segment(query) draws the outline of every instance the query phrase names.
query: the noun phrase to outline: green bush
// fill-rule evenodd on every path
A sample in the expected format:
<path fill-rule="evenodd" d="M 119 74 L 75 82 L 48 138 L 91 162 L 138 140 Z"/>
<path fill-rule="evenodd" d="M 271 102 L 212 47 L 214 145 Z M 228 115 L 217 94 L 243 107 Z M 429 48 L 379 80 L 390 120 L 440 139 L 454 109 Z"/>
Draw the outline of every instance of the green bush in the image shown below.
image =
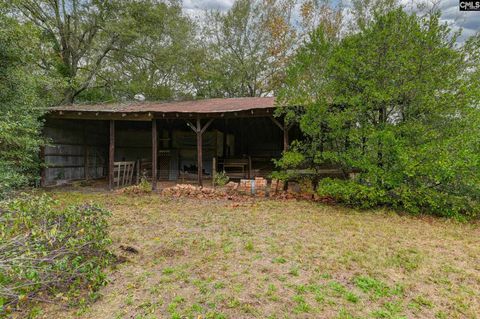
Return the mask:
<path fill-rule="evenodd" d="M 462 219 L 467 218 L 474 218 L 480 216 L 480 203 L 470 194 L 459 195 L 446 192 L 432 188 L 427 187 L 411 188 L 404 186 L 393 189 L 389 198 L 389 204 L 394 207 L 412 213 L 429 213 L 443 217 L 453 217 Z"/>
<path fill-rule="evenodd" d="M 343 180 L 327 178 L 320 181 L 316 192 L 321 196 L 327 196 L 332 197 L 335 201 L 343 203 L 350 206 L 365 208 L 370 208 L 385 204 L 387 201 L 387 197 L 385 191 L 375 188 L 375 187 L 363 185 L 349 180 Z"/>
<path fill-rule="evenodd" d="M 108 235 L 106 218 L 110 212 L 91 204 L 62 208 L 47 195 L 37 196 L 23 194 L 16 199 L 0 203 L 0 315 L 14 311 L 29 301 L 61 296 L 70 300 L 74 300 L 94 291 L 106 283 L 106 277 L 102 270 L 113 258 L 106 248 L 111 242 Z"/>
<path fill-rule="evenodd" d="M 214 181 L 214 185 L 223 186 L 227 184 L 229 180 L 229 177 L 227 176 L 225 171 L 221 172 L 216 172 L 213 177 Z"/>
<path fill-rule="evenodd" d="M 5 165 L 0 161 L 0 199 L 6 198 L 12 191 L 26 186 L 28 185 L 29 180 L 27 176 L 23 174 L 17 172 L 11 169 Z"/>
<path fill-rule="evenodd" d="M 381 188 L 363 184 L 358 180 L 344 180 L 327 178 L 320 181 L 316 192 L 321 196 L 327 196 L 331 197 L 336 201 L 352 207 L 367 208 L 371 208 L 379 206 L 385 206 L 405 211 L 412 214 L 424 213 L 428 213 L 443 217 L 470 218 L 475 217 L 480 215 L 480 208 L 479 204 L 468 196 L 455 195 L 433 189 L 428 187 L 420 188 L 409 187 L 402 185 L 387 191 Z"/>

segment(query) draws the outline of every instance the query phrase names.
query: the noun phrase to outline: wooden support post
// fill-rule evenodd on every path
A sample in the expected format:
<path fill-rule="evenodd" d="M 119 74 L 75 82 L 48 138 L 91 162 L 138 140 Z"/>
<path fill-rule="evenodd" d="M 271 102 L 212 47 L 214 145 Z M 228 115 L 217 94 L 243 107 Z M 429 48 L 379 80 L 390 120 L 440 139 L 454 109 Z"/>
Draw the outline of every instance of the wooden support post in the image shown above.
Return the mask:
<path fill-rule="evenodd" d="M 152 189 L 154 192 L 157 188 L 157 161 L 158 153 L 157 149 L 158 145 L 157 144 L 157 124 L 155 119 L 153 120 L 152 121 Z"/>
<path fill-rule="evenodd" d="M 240 125 L 240 150 L 242 157 L 245 153 L 245 134 L 244 132 L 245 128 L 244 119 L 243 117 L 239 119 Z M 235 142 L 236 144 L 236 139 Z"/>
<path fill-rule="evenodd" d="M 115 144 L 115 122 L 114 120 L 110 120 L 110 126 L 109 147 L 109 171 L 108 169 L 109 175 L 109 189 L 112 190 L 114 185 L 114 164 Z"/>
<path fill-rule="evenodd" d="M 197 140 L 197 161 L 198 177 L 197 175 L 198 180 L 198 184 L 199 186 L 203 186 L 203 178 L 202 174 L 203 170 L 202 146 L 202 135 L 201 122 L 200 118 L 197 118 L 196 128 Z"/>
<path fill-rule="evenodd" d="M 197 139 L 197 172 L 198 184 L 199 186 L 203 186 L 203 170 L 202 147 L 202 138 L 203 134 L 214 120 L 213 118 L 208 121 L 202 128 L 201 123 L 201 119 L 197 117 L 196 126 L 194 126 L 191 122 L 187 121 L 187 126 L 188 126 L 196 133 Z"/>
<path fill-rule="evenodd" d="M 136 184 L 139 184 L 140 180 L 140 159 L 138 159 L 135 161 L 136 171 Z"/>

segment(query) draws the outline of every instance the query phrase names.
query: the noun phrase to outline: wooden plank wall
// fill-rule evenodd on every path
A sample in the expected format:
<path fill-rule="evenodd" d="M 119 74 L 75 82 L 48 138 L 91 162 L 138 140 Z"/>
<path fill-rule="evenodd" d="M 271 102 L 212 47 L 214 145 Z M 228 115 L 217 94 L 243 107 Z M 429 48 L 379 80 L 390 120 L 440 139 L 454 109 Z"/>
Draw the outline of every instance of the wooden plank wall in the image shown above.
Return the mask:
<path fill-rule="evenodd" d="M 44 135 L 49 141 L 49 145 L 45 146 L 44 153 L 45 161 L 48 166 L 43 172 L 45 185 L 53 185 L 66 181 L 84 179 L 87 177 L 92 179 L 107 176 L 106 165 L 108 159 L 107 146 L 108 133 L 105 121 L 67 120 L 63 120 L 49 119 L 45 124 L 44 131 Z"/>

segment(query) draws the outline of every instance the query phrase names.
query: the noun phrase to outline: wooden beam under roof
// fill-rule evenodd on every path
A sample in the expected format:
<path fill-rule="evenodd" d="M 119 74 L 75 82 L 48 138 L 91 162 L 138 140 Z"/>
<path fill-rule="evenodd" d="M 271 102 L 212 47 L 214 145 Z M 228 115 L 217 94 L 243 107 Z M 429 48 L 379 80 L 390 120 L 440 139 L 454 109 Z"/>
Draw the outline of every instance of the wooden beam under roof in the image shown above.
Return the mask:
<path fill-rule="evenodd" d="M 80 112 L 76 111 L 54 110 L 47 113 L 46 117 L 50 118 L 61 119 L 95 120 L 107 120 L 130 121 L 150 121 L 153 119 L 193 119 L 197 117 L 206 118 L 240 118 L 267 117 L 272 116 L 273 108 L 271 109 L 262 109 L 242 111 L 226 112 L 197 113 L 183 112 L 172 112 L 168 113 L 158 112 L 115 112 L 89 111 L 84 110 Z"/>

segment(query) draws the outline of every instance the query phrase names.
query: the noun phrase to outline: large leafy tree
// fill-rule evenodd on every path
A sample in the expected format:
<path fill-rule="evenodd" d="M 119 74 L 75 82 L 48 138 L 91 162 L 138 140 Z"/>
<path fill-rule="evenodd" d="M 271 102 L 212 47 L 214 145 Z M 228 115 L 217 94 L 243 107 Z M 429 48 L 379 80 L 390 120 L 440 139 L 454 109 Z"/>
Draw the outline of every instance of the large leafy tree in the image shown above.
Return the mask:
<path fill-rule="evenodd" d="M 11 11 L 20 19 L 28 19 L 42 31 L 42 51 L 43 55 L 39 64 L 48 72 L 54 71 L 64 79 L 63 88 L 63 103 L 72 103 L 76 97 L 90 86 L 102 64 L 111 50 L 119 45 L 122 41 L 117 24 L 117 17 L 122 14 L 120 2 L 111 1 L 56 0 L 52 1 L 11 0 Z"/>
<path fill-rule="evenodd" d="M 288 106 L 283 109 L 288 118 L 298 122 L 308 141 L 296 148 L 302 156 L 295 156 L 296 164 L 284 159 L 283 165 L 300 164 L 318 168 L 326 164 L 338 166 L 347 174 L 353 170 L 361 171 L 355 182 L 322 181 L 319 192 L 336 196 L 340 200 L 365 206 L 387 204 L 416 212 L 427 211 L 444 215 L 463 213 L 478 213 L 480 196 L 480 144 L 478 70 L 478 39 L 472 39 L 462 47 L 456 45 L 457 35 L 440 22 L 438 12 L 421 17 L 399 8 L 386 13 L 374 12 L 372 19 L 359 25 L 360 30 L 341 39 L 329 37 L 320 28 L 300 51 L 289 69 L 287 84 L 280 99 Z M 305 106 L 300 116 L 295 106 L 300 104 Z"/>
<path fill-rule="evenodd" d="M 132 1 L 107 0 L 103 1 L 85 0 L 34 0 L 10 0 L 11 13 L 20 20 L 26 19 L 38 27 L 42 36 L 41 48 L 42 56 L 39 62 L 45 72 L 62 78 L 64 83 L 56 89 L 63 91 L 62 103 L 71 103 L 77 100 L 107 100 L 123 98 L 130 98 L 136 93 L 146 92 L 152 98 L 163 98 L 171 96 L 170 90 L 179 89 L 174 82 L 177 68 L 185 63 L 181 58 L 191 39 L 192 26 L 189 20 L 182 13 L 180 4 L 174 1 L 169 3 L 150 0 Z"/>
<path fill-rule="evenodd" d="M 181 4 L 176 2 L 166 3 L 146 0 L 133 2 L 128 5 L 128 17 L 124 17 L 118 23 L 121 30 L 121 35 L 129 40 L 123 42 L 122 46 L 113 48 L 103 66 L 99 72 L 96 81 L 96 87 L 93 87 L 80 98 L 90 100 L 99 98 L 96 93 L 105 99 L 116 99 L 121 98 L 132 99 L 136 93 L 143 93 L 147 99 L 156 100 L 176 98 L 188 94 L 189 84 L 185 80 L 184 74 L 191 65 L 191 60 L 196 52 L 198 43 L 195 26 L 191 19 L 182 12 Z"/>
<path fill-rule="evenodd" d="M 277 88 L 283 74 L 283 69 L 295 43 L 296 35 L 291 18 L 294 2 L 288 1 L 271 1 L 237 0 L 229 11 L 225 13 L 218 11 L 208 12 L 204 21 L 203 40 L 204 44 L 202 60 L 191 69 L 190 75 L 192 86 L 198 96 L 226 96 L 230 97 L 243 96 L 261 96 L 272 92 Z"/>

